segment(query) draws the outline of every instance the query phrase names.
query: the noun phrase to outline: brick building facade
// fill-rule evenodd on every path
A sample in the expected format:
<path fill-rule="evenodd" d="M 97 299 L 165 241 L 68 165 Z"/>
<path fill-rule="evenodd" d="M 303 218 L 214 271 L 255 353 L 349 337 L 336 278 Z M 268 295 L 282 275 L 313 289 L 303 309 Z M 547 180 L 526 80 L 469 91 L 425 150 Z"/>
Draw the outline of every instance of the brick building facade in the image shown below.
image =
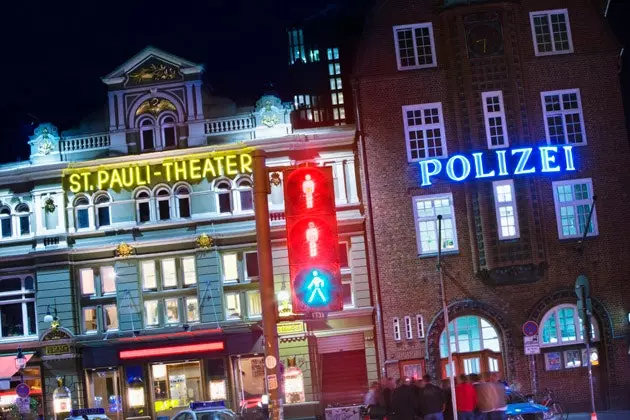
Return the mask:
<path fill-rule="evenodd" d="M 627 342 L 630 289 L 627 284 L 630 226 L 622 221 L 630 209 L 627 200 L 629 149 L 618 77 L 619 48 L 596 3 L 587 0 L 561 1 L 482 2 L 389 0 L 376 2 L 359 48 L 354 89 L 365 195 L 371 270 L 378 324 L 379 357 L 382 374 L 394 377 L 428 374 L 446 378 L 446 341 L 436 260 L 437 252 L 437 214 L 443 214 L 442 243 L 443 271 L 451 324 L 449 336 L 457 373 L 499 371 L 509 383 L 518 383 L 525 392 L 550 388 L 570 410 L 589 410 L 589 398 L 583 334 L 576 306 L 575 279 L 582 273 L 590 279 L 593 302 L 593 367 L 597 408 L 628 407 L 627 390 L 630 383 L 630 359 Z M 531 359 L 525 355 L 522 326 L 528 319 L 538 323 L 541 353 Z M 527 153 L 523 148 L 532 148 L 533 157 L 521 168 L 516 159 Z"/>

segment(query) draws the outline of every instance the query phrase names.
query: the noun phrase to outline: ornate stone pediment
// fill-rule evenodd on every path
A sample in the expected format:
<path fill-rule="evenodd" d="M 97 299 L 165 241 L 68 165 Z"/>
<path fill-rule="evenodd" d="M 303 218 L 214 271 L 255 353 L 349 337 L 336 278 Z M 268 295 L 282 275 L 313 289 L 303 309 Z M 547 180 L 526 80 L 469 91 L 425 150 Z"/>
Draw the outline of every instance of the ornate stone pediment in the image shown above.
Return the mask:
<path fill-rule="evenodd" d="M 178 81 L 184 79 L 178 67 L 170 63 L 163 61 L 156 57 L 151 57 L 134 68 L 126 74 L 126 86 L 132 86 L 167 82 Z"/>
<path fill-rule="evenodd" d="M 34 135 L 29 137 L 29 144 L 31 148 L 31 160 L 35 163 L 50 162 L 59 160 L 59 144 L 60 138 L 56 127 L 48 122 L 40 125 L 34 130 Z"/>

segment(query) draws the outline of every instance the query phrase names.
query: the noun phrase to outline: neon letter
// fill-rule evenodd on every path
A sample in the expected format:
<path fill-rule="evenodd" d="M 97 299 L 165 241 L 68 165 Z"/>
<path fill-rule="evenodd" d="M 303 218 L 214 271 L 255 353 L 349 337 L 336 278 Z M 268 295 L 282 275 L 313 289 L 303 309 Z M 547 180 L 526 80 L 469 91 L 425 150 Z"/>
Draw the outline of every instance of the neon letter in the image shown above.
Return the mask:
<path fill-rule="evenodd" d="M 175 180 L 178 181 L 183 179 L 187 179 L 187 168 L 186 161 L 175 161 L 174 164 L 174 170 Z"/>
<path fill-rule="evenodd" d="M 479 152 L 478 153 L 474 153 L 472 154 L 474 158 L 476 174 L 475 178 L 480 178 L 491 177 L 495 176 L 495 171 L 493 170 L 489 171 L 491 172 L 484 173 L 483 168 L 482 154 L 483 153 Z"/>
<path fill-rule="evenodd" d="M 224 175 L 224 167 L 223 162 L 225 158 L 224 156 L 217 156 L 213 158 L 216 161 L 219 172 L 219 175 Z"/>
<path fill-rule="evenodd" d="M 138 166 L 137 166 L 133 169 L 135 169 L 135 175 L 136 185 L 141 186 L 141 185 L 145 185 L 147 184 L 146 180 L 143 180 L 141 176 L 141 172 L 140 169 L 142 169 Z"/>
<path fill-rule="evenodd" d="M 516 175 L 535 173 L 536 169 L 535 167 L 530 167 L 532 168 L 525 169 L 525 165 L 526 165 L 532 152 L 532 148 L 522 148 L 518 149 L 512 149 L 512 157 L 516 154 L 521 154 L 519 161 L 513 174 Z"/>
<path fill-rule="evenodd" d="M 208 173 L 211 173 L 213 177 L 216 177 L 216 172 L 212 164 L 212 162 L 210 158 L 206 158 L 205 160 L 204 167 L 202 174 L 202 178 L 206 178 Z"/>
<path fill-rule="evenodd" d="M 506 150 L 497 150 L 496 152 L 498 164 L 499 172 L 498 176 L 504 176 L 508 175 L 506 161 Z"/>
<path fill-rule="evenodd" d="M 169 182 L 171 181 L 171 168 L 173 164 L 173 162 L 163 162 L 162 165 L 165 170 L 166 174 L 166 181 Z"/>
<path fill-rule="evenodd" d="M 110 176 L 108 172 L 105 170 L 101 170 L 97 172 L 97 176 L 98 182 L 97 181 L 98 189 L 100 190 L 102 189 L 108 189 L 106 188 L 105 188 L 105 184 L 109 181 Z"/>
<path fill-rule="evenodd" d="M 192 159 L 189 161 L 190 169 L 190 178 L 194 180 L 197 180 L 202 178 L 201 173 L 200 160 L 198 159 Z"/>
<path fill-rule="evenodd" d="M 89 177 L 90 179 L 91 172 L 87 171 L 83 173 L 82 174 L 82 175 L 84 183 L 84 191 L 87 191 L 93 188 L 90 184 L 89 181 Z"/>
<path fill-rule="evenodd" d="M 227 156 L 226 157 L 226 171 L 227 175 L 234 175 L 238 173 L 237 167 L 236 156 L 234 155 L 229 155 Z"/>
<path fill-rule="evenodd" d="M 470 173 L 471 167 L 469 160 L 465 157 L 461 155 L 453 155 L 448 161 L 446 167 L 446 171 L 449 178 L 455 181 L 461 181 L 468 177 Z M 462 173 L 460 176 L 456 176 L 454 172 L 454 164 L 456 160 L 460 161 L 462 166 Z"/>
<path fill-rule="evenodd" d="M 81 184 L 79 180 L 80 179 L 80 175 L 79 173 L 75 173 L 71 175 L 70 174 L 69 181 L 70 185 L 69 188 L 72 192 L 76 193 L 81 190 Z"/>
<path fill-rule="evenodd" d="M 252 163 L 252 159 L 251 155 L 247 154 L 241 154 L 240 157 L 240 172 L 243 173 L 247 173 L 245 172 L 251 173 L 252 171 L 251 165 Z"/>
<path fill-rule="evenodd" d="M 565 154 L 566 166 L 565 170 L 568 171 L 574 171 L 575 169 L 573 155 L 573 146 L 563 146 L 563 147 Z"/>
<path fill-rule="evenodd" d="M 114 189 L 117 187 L 114 185 L 118 184 L 118 188 L 122 187 L 122 182 L 121 177 L 118 171 L 116 168 L 112 170 L 110 188 Z"/>
<path fill-rule="evenodd" d="M 122 175 L 122 185 L 126 188 L 132 187 L 134 184 L 134 169 L 133 167 L 129 167 L 127 168 L 123 168 L 121 169 Z"/>
<path fill-rule="evenodd" d="M 550 152 L 557 153 L 558 149 L 556 146 L 541 146 L 539 148 L 542 166 L 541 171 L 544 172 L 559 172 L 561 167 L 556 164 L 556 166 L 550 166 L 551 163 L 556 163 L 556 155 L 549 155 Z"/>
<path fill-rule="evenodd" d="M 421 186 L 427 186 L 431 185 L 430 177 L 436 175 L 440 173 L 442 169 L 442 164 L 440 160 L 436 159 L 426 159 L 428 160 L 423 160 L 419 162 L 421 170 L 422 182 Z M 433 165 L 433 170 L 430 171 L 428 167 L 429 163 Z"/>

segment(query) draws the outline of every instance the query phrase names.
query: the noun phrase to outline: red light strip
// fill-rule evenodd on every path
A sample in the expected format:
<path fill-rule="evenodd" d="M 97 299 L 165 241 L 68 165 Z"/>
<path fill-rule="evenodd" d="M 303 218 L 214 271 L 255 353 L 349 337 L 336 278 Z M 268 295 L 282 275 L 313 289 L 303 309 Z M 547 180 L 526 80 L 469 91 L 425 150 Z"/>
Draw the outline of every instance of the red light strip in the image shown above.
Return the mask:
<path fill-rule="evenodd" d="M 152 348 L 133 350 L 128 350 L 120 351 L 119 354 L 120 359 L 130 359 L 161 356 L 185 354 L 186 353 L 196 353 L 208 351 L 220 351 L 224 349 L 224 342 L 213 342 L 211 343 L 195 344 L 191 345 L 175 346 Z"/>

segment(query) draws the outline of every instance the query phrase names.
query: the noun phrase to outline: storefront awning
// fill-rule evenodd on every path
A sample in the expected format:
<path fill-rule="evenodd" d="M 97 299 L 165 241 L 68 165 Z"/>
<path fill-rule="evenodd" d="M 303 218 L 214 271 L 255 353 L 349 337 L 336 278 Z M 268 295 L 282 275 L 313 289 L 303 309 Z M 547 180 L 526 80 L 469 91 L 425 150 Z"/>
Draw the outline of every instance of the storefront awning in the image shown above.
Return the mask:
<path fill-rule="evenodd" d="M 13 377 L 18 370 L 15 363 L 16 357 L 15 355 L 7 355 L 5 356 L 0 356 L 0 379 L 9 379 Z M 27 363 L 33 356 L 33 354 L 24 354 Z"/>

